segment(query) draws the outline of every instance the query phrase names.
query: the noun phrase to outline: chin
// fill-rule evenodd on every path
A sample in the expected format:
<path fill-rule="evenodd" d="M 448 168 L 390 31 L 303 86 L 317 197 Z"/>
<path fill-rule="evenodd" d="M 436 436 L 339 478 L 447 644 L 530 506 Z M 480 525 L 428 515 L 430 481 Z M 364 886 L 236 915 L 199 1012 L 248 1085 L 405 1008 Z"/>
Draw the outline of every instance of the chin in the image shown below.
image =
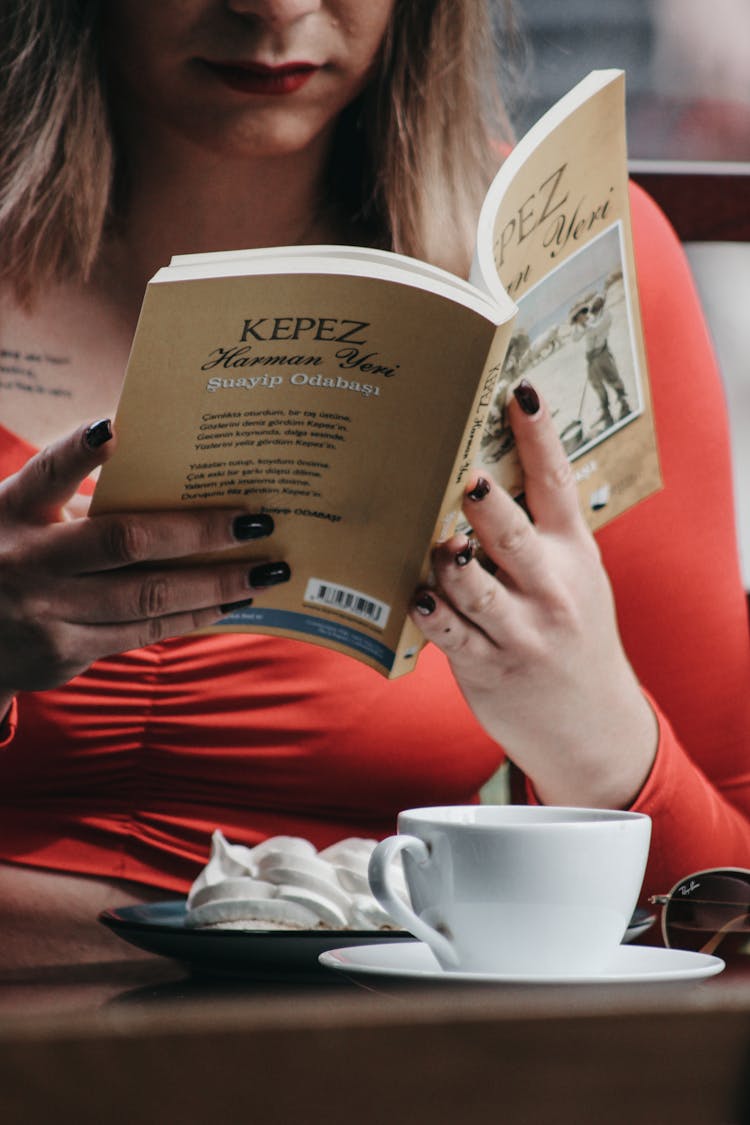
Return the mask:
<path fill-rule="evenodd" d="M 315 104 L 252 106 L 235 107 L 227 110 L 226 104 L 219 108 L 205 104 L 199 107 L 194 101 L 188 114 L 183 105 L 169 115 L 171 127 L 185 139 L 200 149 L 225 156 L 229 160 L 245 160 L 279 158 L 303 152 L 317 145 L 325 145 L 332 132 L 337 115 L 331 106 L 319 107 Z"/>
<path fill-rule="evenodd" d="M 317 145 L 325 145 L 332 130 L 330 120 L 306 120 L 299 114 L 287 111 L 282 113 L 246 114 L 229 121 L 225 118 L 208 120 L 184 119 L 179 123 L 180 132 L 199 147 L 230 159 L 276 159 L 301 153 Z"/>

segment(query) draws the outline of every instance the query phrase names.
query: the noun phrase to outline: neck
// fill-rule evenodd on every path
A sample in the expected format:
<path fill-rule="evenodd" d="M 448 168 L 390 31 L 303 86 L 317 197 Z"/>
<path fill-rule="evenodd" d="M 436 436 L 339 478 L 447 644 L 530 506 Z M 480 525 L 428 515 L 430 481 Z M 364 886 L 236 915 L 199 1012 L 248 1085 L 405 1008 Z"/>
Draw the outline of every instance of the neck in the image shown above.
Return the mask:
<path fill-rule="evenodd" d="M 329 138 L 321 138 L 306 150 L 277 157 L 236 158 L 186 145 L 150 147 L 147 154 L 134 147 L 128 168 L 132 189 L 127 200 L 127 212 L 103 251 L 97 282 L 107 285 L 116 277 L 118 288 L 131 294 L 139 305 L 146 282 L 173 254 L 350 240 L 352 232 L 326 200 L 324 177 L 329 149 Z"/>

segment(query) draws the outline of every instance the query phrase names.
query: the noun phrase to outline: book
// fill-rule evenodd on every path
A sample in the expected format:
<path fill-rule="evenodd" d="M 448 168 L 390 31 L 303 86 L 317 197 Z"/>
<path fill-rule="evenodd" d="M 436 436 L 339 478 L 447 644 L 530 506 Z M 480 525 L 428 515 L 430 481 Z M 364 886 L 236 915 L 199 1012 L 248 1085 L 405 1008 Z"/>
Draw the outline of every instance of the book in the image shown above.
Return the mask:
<path fill-rule="evenodd" d="M 241 546 L 219 557 L 286 558 L 293 577 L 222 619 L 213 629 L 275 634 L 343 651 L 391 679 L 412 670 L 424 641 L 407 614 L 416 589 L 429 579 L 432 546 L 462 527 L 462 495 L 474 466 L 518 496 L 524 487 L 504 405 L 517 380 L 527 376 L 544 396 L 575 470 L 583 511 L 594 530 L 661 486 L 636 285 L 629 214 L 623 71 L 594 71 L 542 117 L 507 156 L 488 191 L 480 214 L 470 280 L 402 255 L 363 247 L 297 246 L 175 256 L 147 285 L 116 415 L 118 449 L 101 471 L 90 513 L 233 505 L 273 515 L 274 538 Z"/>

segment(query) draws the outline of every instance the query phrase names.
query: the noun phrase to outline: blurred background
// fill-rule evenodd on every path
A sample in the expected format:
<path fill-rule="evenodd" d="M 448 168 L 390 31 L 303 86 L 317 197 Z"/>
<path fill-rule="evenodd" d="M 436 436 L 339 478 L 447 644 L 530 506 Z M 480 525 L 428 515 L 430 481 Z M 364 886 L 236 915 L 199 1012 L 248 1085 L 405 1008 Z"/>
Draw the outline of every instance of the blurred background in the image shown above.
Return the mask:
<path fill-rule="evenodd" d="M 514 110 L 514 123 L 522 133 L 549 105 L 594 67 L 620 67 L 627 71 L 630 153 L 634 159 L 715 161 L 750 161 L 750 0 L 516 0 L 516 11 L 527 45 L 521 68 L 523 101 Z"/>

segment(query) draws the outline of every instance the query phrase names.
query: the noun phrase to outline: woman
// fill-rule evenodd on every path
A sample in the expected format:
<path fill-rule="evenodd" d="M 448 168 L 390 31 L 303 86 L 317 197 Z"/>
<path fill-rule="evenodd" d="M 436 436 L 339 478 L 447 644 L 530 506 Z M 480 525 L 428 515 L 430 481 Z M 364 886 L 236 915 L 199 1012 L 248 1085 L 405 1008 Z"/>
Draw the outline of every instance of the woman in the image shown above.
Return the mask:
<path fill-rule="evenodd" d="M 656 820 L 648 891 L 662 891 L 690 868 L 750 860 L 746 625 L 734 551 L 726 432 L 710 352 L 672 234 L 646 199 L 635 200 L 644 294 L 666 489 L 609 527 L 598 539 L 612 578 L 625 649 L 619 640 L 609 584 L 596 546 L 581 522 L 566 460 L 534 388 L 522 386 L 511 413 L 527 476 L 526 493 L 535 524 L 499 490 L 473 479 L 466 501 L 476 531 L 504 578 L 502 583 L 469 558 L 460 538 L 436 552 L 436 589 L 416 592 L 414 615 L 431 641 L 415 672 L 393 684 L 332 651 L 269 637 L 184 635 L 289 572 L 268 541 L 267 563 L 250 576 L 231 562 L 170 572 L 159 561 L 267 535 L 272 528 L 253 512 L 231 511 L 83 518 L 91 475 L 112 450 L 111 418 L 145 281 L 172 253 L 301 242 L 362 242 L 390 246 L 466 273 L 474 218 L 498 140 L 488 13 L 472 0 L 224 0 L 118 0 L 66 4 L 12 3 L 6 24 L 2 229 L 3 247 L 0 538 L 0 707 L 7 710 L 0 766 L 0 900 L 7 963 L 99 958 L 109 940 L 93 920 L 103 906 L 184 893 L 205 859 L 213 827 L 246 844 L 280 832 L 307 836 L 320 847 L 347 835 L 386 835 L 402 806 L 470 801 L 508 752 L 529 778 L 530 797 L 549 803 L 641 807 Z M 695 380 L 696 398 L 676 426 L 668 408 L 672 383 Z"/>

